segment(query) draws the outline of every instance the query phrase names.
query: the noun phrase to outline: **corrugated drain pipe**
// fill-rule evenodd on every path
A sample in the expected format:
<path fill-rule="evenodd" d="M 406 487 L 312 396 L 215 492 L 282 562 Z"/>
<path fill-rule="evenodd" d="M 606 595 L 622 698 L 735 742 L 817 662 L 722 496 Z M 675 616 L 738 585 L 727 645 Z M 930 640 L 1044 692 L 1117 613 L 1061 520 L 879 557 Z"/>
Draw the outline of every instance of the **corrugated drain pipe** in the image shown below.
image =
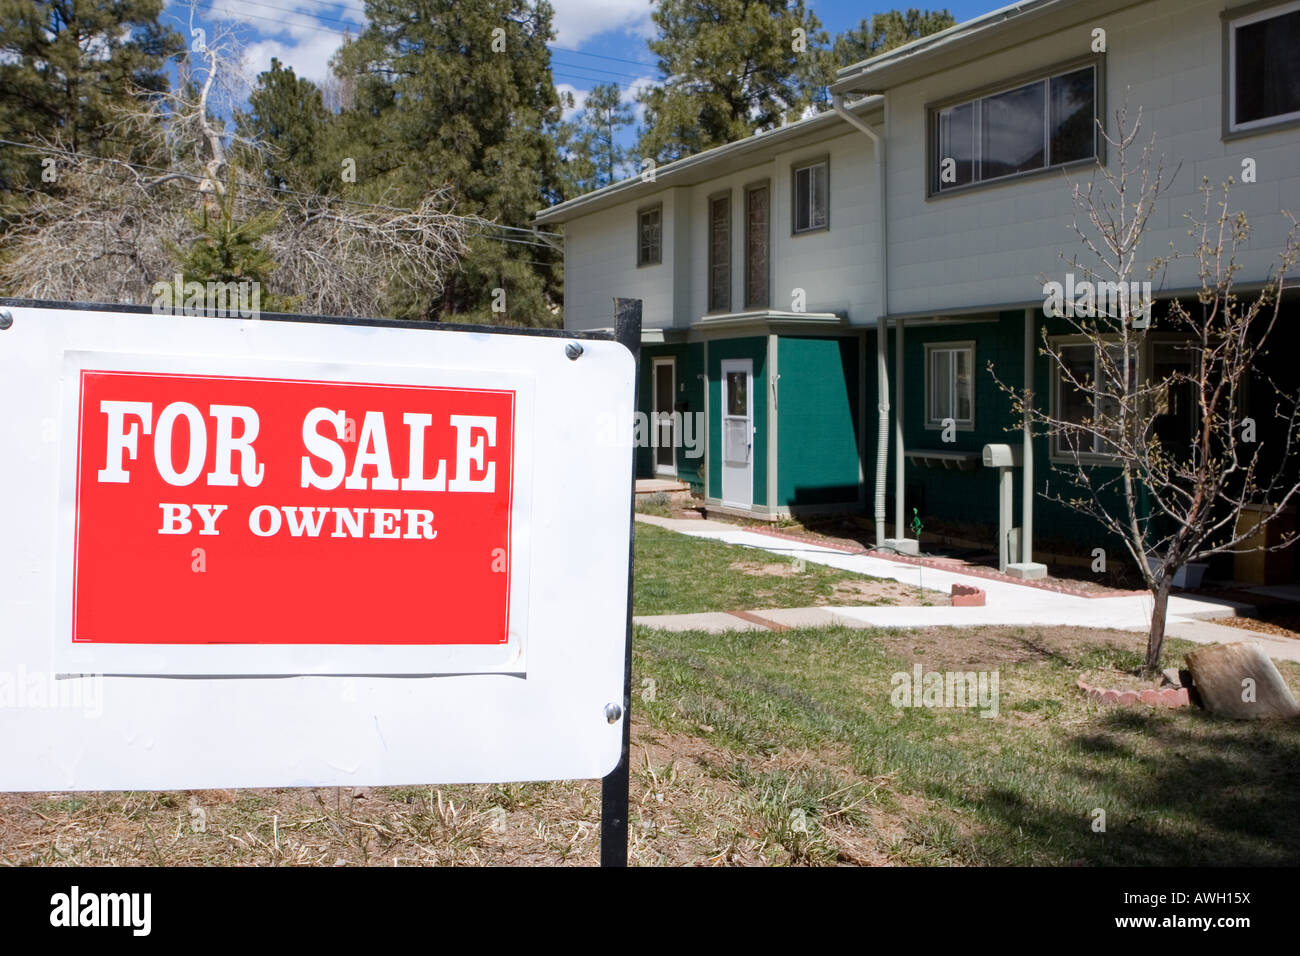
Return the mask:
<path fill-rule="evenodd" d="M 886 167 L 883 130 L 888 126 L 882 121 L 882 132 L 878 133 L 845 106 L 842 94 L 832 94 L 832 107 L 845 121 L 865 134 L 873 142 L 876 179 L 879 191 L 878 216 L 879 312 L 876 325 L 877 337 L 878 429 L 875 477 L 874 516 L 876 546 L 882 547 L 886 536 L 885 513 L 886 475 L 889 441 L 889 381 L 887 347 L 887 317 L 889 313 L 887 287 L 887 245 L 888 232 Z M 881 105 L 887 120 L 887 101 Z M 903 490 L 897 489 L 895 494 L 901 494 Z"/>

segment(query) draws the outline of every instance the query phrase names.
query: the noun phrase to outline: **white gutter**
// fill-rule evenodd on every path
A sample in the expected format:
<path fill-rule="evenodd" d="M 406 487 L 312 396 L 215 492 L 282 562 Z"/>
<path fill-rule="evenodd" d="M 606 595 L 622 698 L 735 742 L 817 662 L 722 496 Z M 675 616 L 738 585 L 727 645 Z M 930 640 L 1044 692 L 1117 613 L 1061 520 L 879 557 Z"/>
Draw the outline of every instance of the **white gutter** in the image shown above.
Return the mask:
<path fill-rule="evenodd" d="M 878 207 L 878 221 L 879 307 L 877 321 L 878 433 L 875 476 L 874 517 L 876 544 L 883 547 L 886 536 L 885 509 L 885 485 L 888 456 L 889 396 L 887 345 L 887 317 L 889 313 L 887 270 L 888 230 L 886 168 L 884 138 L 844 105 L 843 95 L 835 94 L 832 98 L 832 109 L 847 122 L 865 134 L 873 142 L 876 178 L 879 192 Z M 887 129 L 888 108 L 887 100 L 882 103 L 882 130 Z M 896 493 L 902 495 L 901 487 Z"/>

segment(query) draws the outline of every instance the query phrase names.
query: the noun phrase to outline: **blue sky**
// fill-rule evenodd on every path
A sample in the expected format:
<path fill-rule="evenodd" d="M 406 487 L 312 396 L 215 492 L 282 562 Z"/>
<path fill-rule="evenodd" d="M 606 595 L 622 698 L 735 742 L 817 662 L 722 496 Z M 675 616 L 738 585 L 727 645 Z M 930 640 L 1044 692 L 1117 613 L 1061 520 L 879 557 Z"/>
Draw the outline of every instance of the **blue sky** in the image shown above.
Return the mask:
<path fill-rule="evenodd" d="M 552 67 L 557 87 L 573 92 L 580 105 L 584 93 L 599 82 L 617 82 L 629 98 L 658 75 L 645 41 L 653 34 L 650 0 L 551 0 L 556 12 Z M 273 55 L 294 68 L 298 74 L 317 81 L 327 74 L 329 58 L 342 42 L 345 30 L 356 34 L 364 24 L 364 0 L 198 0 L 201 27 L 217 19 L 238 21 L 246 46 L 245 72 L 250 79 L 267 68 Z M 908 3 L 869 5 L 838 0 L 810 0 L 810 5 L 832 36 L 871 14 L 897 6 L 906 8 Z M 960 22 L 1003 5 L 1007 0 L 953 0 L 929 4 L 915 0 L 910 4 L 924 8 L 947 7 Z M 164 13 L 183 33 L 188 31 L 188 4 L 172 2 Z"/>

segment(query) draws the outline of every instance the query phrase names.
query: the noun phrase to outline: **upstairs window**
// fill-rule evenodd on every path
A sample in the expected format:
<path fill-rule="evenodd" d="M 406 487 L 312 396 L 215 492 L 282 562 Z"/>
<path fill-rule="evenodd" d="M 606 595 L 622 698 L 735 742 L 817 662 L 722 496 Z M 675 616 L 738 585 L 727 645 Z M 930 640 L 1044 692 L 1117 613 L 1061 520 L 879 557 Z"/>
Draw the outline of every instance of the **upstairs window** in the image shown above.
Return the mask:
<path fill-rule="evenodd" d="M 745 300 L 744 305 L 746 309 L 767 309 L 770 304 L 769 276 L 770 270 L 769 214 L 770 210 L 770 191 L 767 183 L 747 187 L 745 191 L 746 217 L 745 234 Z"/>
<path fill-rule="evenodd" d="M 662 206 L 658 205 L 638 212 L 637 266 L 657 264 L 662 262 L 661 243 L 661 230 Z"/>
<path fill-rule="evenodd" d="M 932 112 L 932 194 L 1094 159 L 1099 155 L 1097 84 L 1097 67 L 1091 64 Z"/>
<path fill-rule="evenodd" d="M 731 306 L 731 202 L 729 193 L 709 199 L 708 288 L 708 312 L 728 312 Z"/>
<path fill-rule="evenodd" d="M 1300 2 L 1293 2 L 1232 20 L 1227 25 L 1228 84 L 1227 99 L 1228 129 L 1231 133 L 1300 120 Z"/>
<path fill-rule="evenodd" d="M 795 234 L 827 229 L 829 221 L 829 163 L 823 160 L 797 167 L 793 171 L 793 230 Z"/>

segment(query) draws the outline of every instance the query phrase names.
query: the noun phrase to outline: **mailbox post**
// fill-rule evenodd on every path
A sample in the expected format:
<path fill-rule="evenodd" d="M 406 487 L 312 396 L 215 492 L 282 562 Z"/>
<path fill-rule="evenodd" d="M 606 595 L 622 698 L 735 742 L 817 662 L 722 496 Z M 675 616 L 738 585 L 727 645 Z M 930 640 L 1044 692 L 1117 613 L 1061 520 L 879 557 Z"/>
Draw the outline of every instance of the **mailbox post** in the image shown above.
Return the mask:
<path fill-rule="evenodd" d="M 983 447 L 982 462 L 984 467 L 996 467 L 999 471 L 998 550 L 999 570 L 1004 573 L 1014 557 L 1011 544 L 1012 531 L 1013 485 L 1012 469 L 1021 467 L 1022 459 L 1022 452 L 1020 448 L 1006 444 L 988 444 Z"/>

